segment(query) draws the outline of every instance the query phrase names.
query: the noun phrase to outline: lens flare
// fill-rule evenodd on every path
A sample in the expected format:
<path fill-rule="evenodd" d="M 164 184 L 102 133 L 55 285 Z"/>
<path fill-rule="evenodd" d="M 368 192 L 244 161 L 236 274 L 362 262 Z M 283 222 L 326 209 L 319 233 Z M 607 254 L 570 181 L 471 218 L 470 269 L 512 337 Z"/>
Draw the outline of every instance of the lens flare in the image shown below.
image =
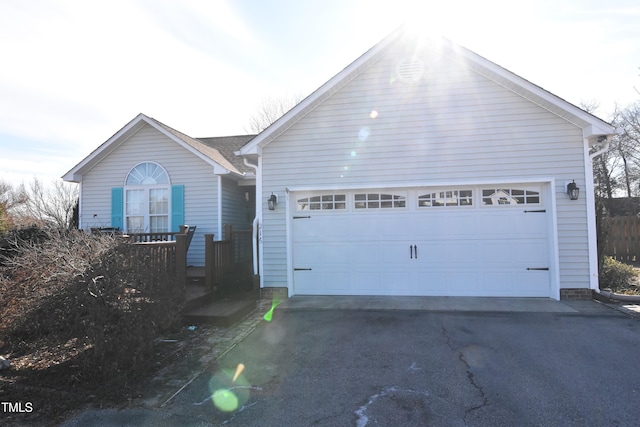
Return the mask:
<path fill-rule="evenodd" d="M 239 405 L 239 401 L 237 396 L 231 391 L 227 389 L 220 389 L 222 390 L 217 390 L 213 393 L 212 398 L 213 402 L 216 407 L 222 411 L 227 412 L 231 412 L 236 410 Z"/>
<path fill-rule="evenodd" d="M 370 118 L 373 119 L 377 118 L 378 116 L 378 112 L 376 110 L 372 110 L 370 114 Z"/>
<path fill-rule="evenodd" d="M 366 141 L 371 133 L 371 132 L 370 128 L 365 126 L 366 127 L 361 128 L 358 134 L 358 137 L 360 141 Z"/>
<path fill-rule="evenodd" d="M 237 379 L 244 370 L 245 369 L 245 365 L 243 363 L 239 363 L 237 367 L 232 381 L 235 383 Z"/>
<path fill-rule="evenodd" d="M 245 369 L 245 365 L 240 362 L 234 370 L 226 369 L 216 374 L 208 381 L 208 386 L 210 394 L 205 401 L 210 401 L 219 410 L 225 412 L 232 412 L 237 410 L 245 404 L 250 399 L 250 391 L 257 388 L 251 387 L 244 375 L 241 375 Z"/>
<path fill-rule="evenodd" d="M 280 304 L 280 301 L 276 299 L 275 298 L 272 302 L 272 306 L 270 310 L 266 313 L 265 313 L 263 317 L 265 321 L 270 322 L 271 322 L 273 316 L 273 312 L 276 307 Z"/>

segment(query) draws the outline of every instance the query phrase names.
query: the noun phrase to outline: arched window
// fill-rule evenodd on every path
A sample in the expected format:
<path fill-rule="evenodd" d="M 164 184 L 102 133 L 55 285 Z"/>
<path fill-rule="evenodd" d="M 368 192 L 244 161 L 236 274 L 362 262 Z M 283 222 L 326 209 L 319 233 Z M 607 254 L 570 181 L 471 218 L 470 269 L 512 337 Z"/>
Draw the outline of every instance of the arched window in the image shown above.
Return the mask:
<path fill-rule="evenodd" d="M 169 232 L 170 187 L 169 176 L 161 165 L 150 162 L 137 164 L 129 173 L 125 181 L 125 231 L 129 233 L 156 232 Z"/>
<path fill-rule="evenodd" d="M 165 170 L 159 164 L 148 162 L 138 164 L 132 169 L 128 175 L 126 181 L 126 185 L 146 185 L 169 184 L 168 176 Z"/>

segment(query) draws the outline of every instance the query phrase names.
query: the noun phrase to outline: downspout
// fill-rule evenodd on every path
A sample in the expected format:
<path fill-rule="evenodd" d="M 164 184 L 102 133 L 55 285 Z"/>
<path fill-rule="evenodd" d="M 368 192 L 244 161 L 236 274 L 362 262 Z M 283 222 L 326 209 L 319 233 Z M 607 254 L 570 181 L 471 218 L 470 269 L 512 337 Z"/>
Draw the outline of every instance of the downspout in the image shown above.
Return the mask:
<path fill-rule="evenodd" d="M 222 176 L 217 174 L 217 182 L 218 186 L 217 197 L 217 218 L 218 216 L 217 232 L 218 240 L 223 240 L 222 231 L 223 227 L 222 226 L 222 190 L 223 192 L 222 185 Z M 225 237 L 229 239 L 229 236 Z"/>
<path fill-rule="evenodd" d="M 259 219 L 261 216 L 261 203 L 258 203 L 259 197 L 261 197 L 261 192 L 258 191 L 258 165 L 251 164 L 245 157 L 243 161 L 245 165 L 254 169 L 256 177 L 256 191 L 255 197 L 256 215 L 253 220 L 252 225 L 252 237 L 253 271 L 254 276 L 259 275 L 258 252 L 258 241 L 260 224 Z M 261 189 L 261 182 L 260 187 Z"/>
<path fill-rule="evenodd" d="M 83 212 L 82 206 L 83 206 L 82 202 L 82 198 L 83 190 L 82 182 L 81 180 L 78 184 L 78 228 L 79 230 L 83 230 L 84 221 L 82 216 Z"/>

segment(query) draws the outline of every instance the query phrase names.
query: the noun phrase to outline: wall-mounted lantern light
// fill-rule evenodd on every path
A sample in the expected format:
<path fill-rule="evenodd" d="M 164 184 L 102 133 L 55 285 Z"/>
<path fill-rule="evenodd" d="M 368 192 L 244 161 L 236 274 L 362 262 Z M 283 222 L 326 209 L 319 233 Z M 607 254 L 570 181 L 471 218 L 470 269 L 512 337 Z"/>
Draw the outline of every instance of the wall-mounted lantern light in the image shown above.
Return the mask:
<path fill-rule="evenodd" d="M 567 184 L 567 193 L 569 196 L 570 200 L 577 200 L 579 196 L 579 192 L 580 190 L 577 186 L 574 179 L 574 181 L 572 182 Z"/>
<path fill-rule="evenodd" d="M 277 204 L 277 197 L 276 195 L 272 193 L 268 199 L 267 201 L 268 203 L 268 209 L 271 210 L 275 210 L 275 208 Z"/>

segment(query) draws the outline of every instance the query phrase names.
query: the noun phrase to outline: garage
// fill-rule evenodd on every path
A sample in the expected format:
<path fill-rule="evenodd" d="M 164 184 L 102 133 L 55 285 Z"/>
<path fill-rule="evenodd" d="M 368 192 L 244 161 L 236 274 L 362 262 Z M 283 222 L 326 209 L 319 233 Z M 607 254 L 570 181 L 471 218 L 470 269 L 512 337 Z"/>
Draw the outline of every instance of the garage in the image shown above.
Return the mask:
<path fill-rule="evenodd" d="M 545 184 L 515 184 L 477 185 L 446 187 L 417 187 L 334 191 L 292 192 L 290 202 L 293 281 L 293 295 L 374 295 L 547 297 L 551 295 L 550 283 L 551 249 L 551 213 L 549 201 L 545 200 L 548 190 Z"/>

